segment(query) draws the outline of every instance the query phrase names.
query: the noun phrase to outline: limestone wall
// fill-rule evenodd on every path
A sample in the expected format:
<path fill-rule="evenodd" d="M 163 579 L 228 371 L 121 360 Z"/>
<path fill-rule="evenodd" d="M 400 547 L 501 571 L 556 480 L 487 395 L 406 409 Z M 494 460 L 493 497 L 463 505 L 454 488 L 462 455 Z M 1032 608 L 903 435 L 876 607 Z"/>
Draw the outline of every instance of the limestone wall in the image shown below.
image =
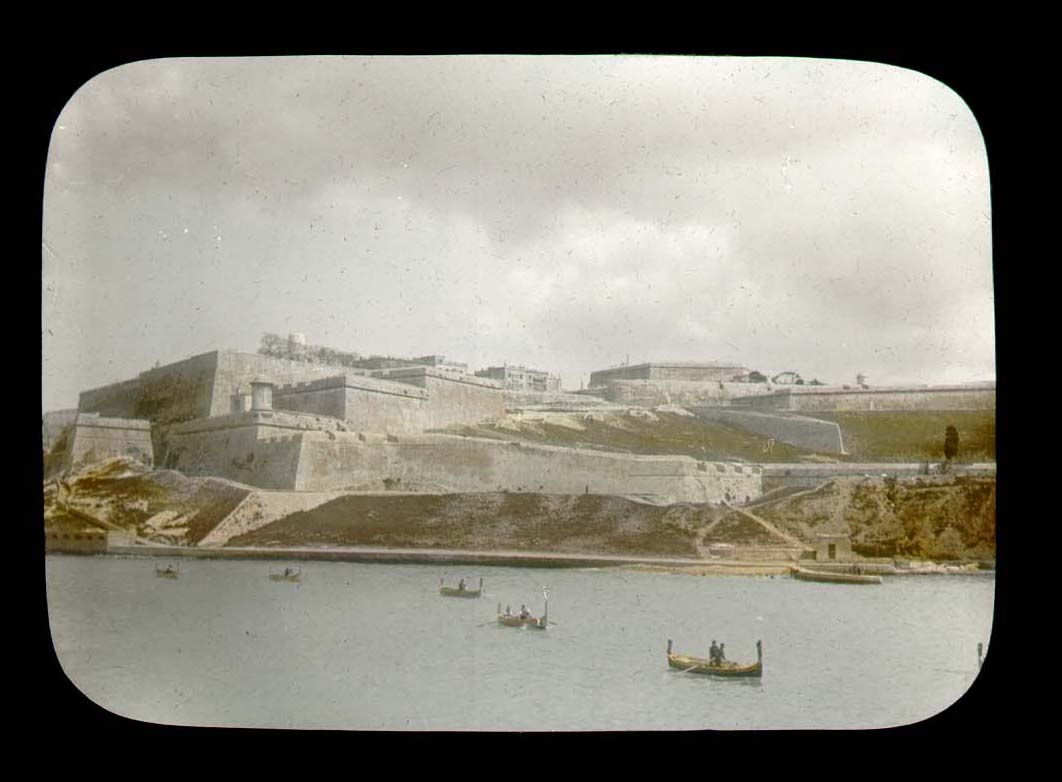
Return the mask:
<path fill-rule="evenodd" d="M 995 409 L 995 387 L 949 387 L 930 387 L 830 390 L 799 390 L 791 389 L 767 396 L 750 396 L 735 400 L 734 404 L 759 409 L 767 409 L 810 412 L 819 411 L 878 411 L 901 410 L 976 410 Z"/>
<path fill-rule="evenodd" d="M 711 420 L 733 426 L 804 449 L 821 453 L 841 455 L 845 454 L 841 429 L 837 423 L 797 415 L 748 411 L 732 408 L 690 407 L 689 410 L 705 420 Z"/>
<path fill-rule="evenodd" d="M 222 351 L 217 354 L 217 366 L 213 386 L 213 400 L 209 415 L 223 415 L 229 412 L 230 397 L 238 391 L 249 392 L 251 381 L 262 378 L 279 385 L 305 382 L 343 375 L 358 374 L 349 368 L 338 366 L 300 362 L 257 354 L 252 354 L 229 351 Z"/>
<path fill-rule="evenodd" d="M 733 399 L 753 395 L 771 394 L 776 387 L 770 384 L 668 380 L 613 380 L 593 390 L 596 395 L 613 402 L 648 407 L 663 405 L 694 406 L 728 406 Z"/>
<path fill-rule="evenodd" d="M 100 417 L 94 414 L 80 414 L 71 429 L 69 439 L 65 442 L 66 452 L 60 460 L 63 470 L 82 465 L 118 456 L 129 457 L 149 467 L 153 465 L 153 451 L 149 421 Z"/>
<path fill-rule="evenodd" d="M 310 416 L 296 416 L 280 412 L 268 413 L 247 412 L 191 422 L 174 427 L 170 430 L 163 466 L 179 470 L 185 474 L 222 477 L 262 488 L 291 489 L 296 487 L 302 434 L 311 430 L 322 437 L 334 436 L 345 425 L 341 420 Z"/>
<path fill-rule="evenodd" d="M 139 377 L 80 392 L 78 410 L 84 412 L 97 413 L 103 416 L 133 418 L 137 416 L 137 405 L 139 397 L 140 388 Z"/>
<path fill-rule="evenodd" d="M 494 385 L 475 382 L 473 378 L 448 377 L 432 373 L 425 375 L 424 386 L 428 393 L 423 429 L 442 428 L 457 424 L 474 424 L 503 417 L 506 411 L 505 392 Z"/>
<path fill-rule="evenodd" d="M 330 439 L 315 435 L 304 436 L 297 488 L 301 490 L 323 490 L 341 488 L 364 490 L 398 489 L 461 492 L 494 491 L 519 491 L 571 494 L 593 493 L 598 494 L 645 495 L 666 502 L 700 502 L 742 501 L 760 496 L 762 483 L 758 466 L 700 462 L 684 456 L 645 456 L 437 435 L 379 444 L 357 442 L 346 436 Z"/>

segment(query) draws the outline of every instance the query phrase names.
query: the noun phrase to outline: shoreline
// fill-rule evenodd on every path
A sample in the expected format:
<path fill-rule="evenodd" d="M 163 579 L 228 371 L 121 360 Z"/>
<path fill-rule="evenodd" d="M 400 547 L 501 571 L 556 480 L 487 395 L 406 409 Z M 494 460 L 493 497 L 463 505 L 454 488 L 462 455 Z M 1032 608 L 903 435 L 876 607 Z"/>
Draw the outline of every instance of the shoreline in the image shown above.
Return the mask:
<path fill-rule="evenodd" d="M 123 557 L 187 559 L 330 561 L 359 563 L 399 564 L 477 565 L 501 567 L 576 568 L 620 567 L 646 572 L 663 572 L 688 575 L 733 575 L 788 576 L 794 567 L 834 569 L 843 563 L 818 563 L 811 561 L 731 559 L 709 560 L 696 558 L 516 551 L 483 551 L 452 549 L 401 549 L 381 547 L 226 547 L 208 548 L 156 545 L 110 545 L 106 551 L 93 554 Z M 926 562 L 890 569 L 889 575 L 994 575 L 994 570 L 972 569 L 968 566 L 946 565 Z M 47 553 L 83 555 L 75 552 L 53 551 Z"/>

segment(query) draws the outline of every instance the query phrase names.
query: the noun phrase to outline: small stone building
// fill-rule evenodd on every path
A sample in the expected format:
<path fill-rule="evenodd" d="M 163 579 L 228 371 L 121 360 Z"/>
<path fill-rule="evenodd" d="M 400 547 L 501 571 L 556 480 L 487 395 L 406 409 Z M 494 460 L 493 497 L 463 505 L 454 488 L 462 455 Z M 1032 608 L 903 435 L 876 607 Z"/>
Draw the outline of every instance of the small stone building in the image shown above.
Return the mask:
<path fill-rule="evenodd" d="M 849 535 L 836 533 L 834 534 L 824 533 L 816 536 L 814 543 L 817 561 L 850 561 L 854 558 Z"/>

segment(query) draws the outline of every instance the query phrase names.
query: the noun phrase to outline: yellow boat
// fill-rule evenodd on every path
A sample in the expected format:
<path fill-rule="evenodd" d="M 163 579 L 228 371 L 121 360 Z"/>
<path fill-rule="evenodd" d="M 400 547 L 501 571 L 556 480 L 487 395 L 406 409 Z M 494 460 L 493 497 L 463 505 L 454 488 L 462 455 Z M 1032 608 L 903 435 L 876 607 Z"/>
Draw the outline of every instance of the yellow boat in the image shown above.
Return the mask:
<path fill-rule="evenodd" d="M 757 640 L 757 649 L 758 659 L 757 663 L 745 665 L 725 660 L 714 662 L 707 659 L 672 653 L 672 641 L 668 638 L 667 647 L 667 655 L 668 663 L 671 668 L 680 669 L 684 672 L 726 677 L 762 677 L 762 642 Z"/>

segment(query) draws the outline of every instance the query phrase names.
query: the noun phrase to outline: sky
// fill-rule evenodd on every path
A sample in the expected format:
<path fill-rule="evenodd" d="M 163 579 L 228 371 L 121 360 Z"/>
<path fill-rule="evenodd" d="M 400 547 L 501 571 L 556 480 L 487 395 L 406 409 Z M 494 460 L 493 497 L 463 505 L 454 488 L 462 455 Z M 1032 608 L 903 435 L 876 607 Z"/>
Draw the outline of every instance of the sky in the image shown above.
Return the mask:
<path fill-rule="evenodd" d="M 986 152 L 977 121 L 960 96 L 928 75 L 877 63 L 783 58 L 612 56 L 168 58 L 130 63 L 95 76 L 72 96 L 54 125 L 47 162 L 42 245 L 43 409 L 75 408 L 79 391 L 135 376 L 144 369 L 216 349 L 257 351 L 263 332 L 304 334 L 307 342 L 370 355 L 444 355 L 476 369 L 509 362 L 556 372 L 567 389 L 578 389 L 595 369 L 648 361 L 730 361 L 769 374 L 789 370 L 830 383 L 852 383 L 861 372 L 871 385 L 978 381 L 995 379 L 990 196 Z"/>

